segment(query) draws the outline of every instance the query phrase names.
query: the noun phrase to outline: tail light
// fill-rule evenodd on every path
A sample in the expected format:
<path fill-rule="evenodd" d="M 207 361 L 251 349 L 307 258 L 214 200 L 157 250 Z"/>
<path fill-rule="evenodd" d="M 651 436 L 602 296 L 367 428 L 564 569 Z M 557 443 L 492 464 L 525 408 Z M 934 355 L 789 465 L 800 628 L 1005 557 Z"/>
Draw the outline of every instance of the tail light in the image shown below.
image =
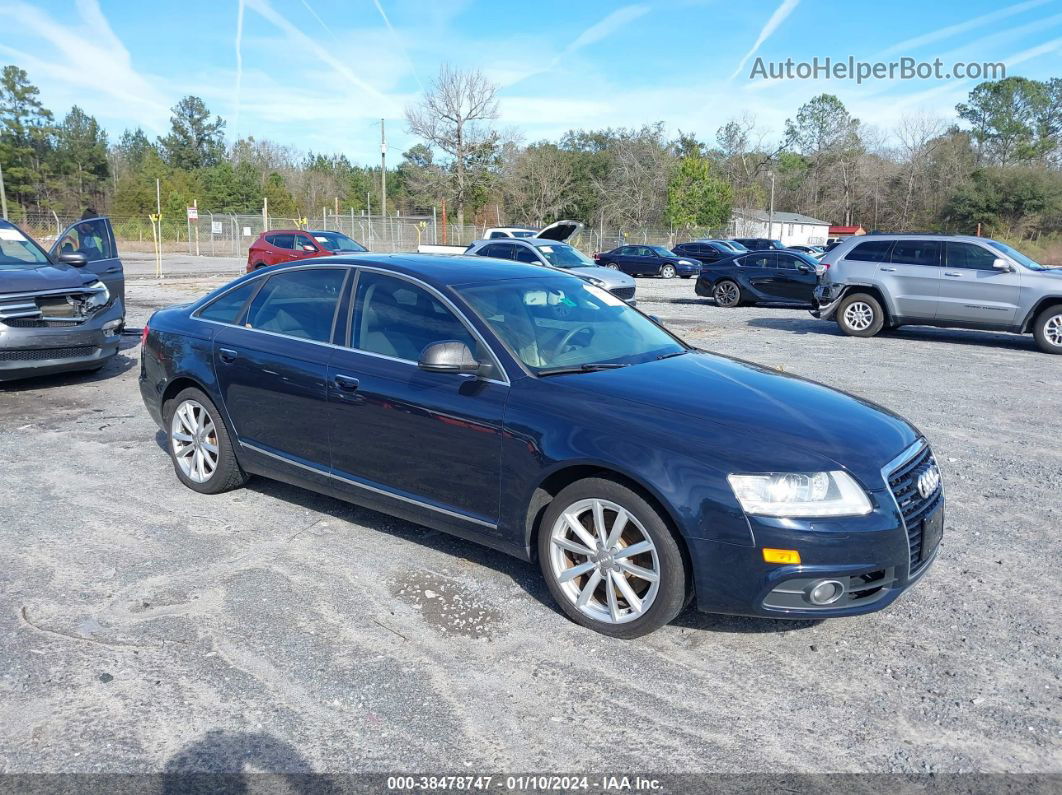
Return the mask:
<path fill-rule="evenodd" d="M 592 256 L 595 261 L 599 261 L 600 259 L 600 252 L 594 252 Z"/>
<path fill-rule="evenodd" d="M 150 329 L 149 330 L 149 326 L 146 322 L 142 330 L 140 343 L 143 347 L 146 343 Z"/>

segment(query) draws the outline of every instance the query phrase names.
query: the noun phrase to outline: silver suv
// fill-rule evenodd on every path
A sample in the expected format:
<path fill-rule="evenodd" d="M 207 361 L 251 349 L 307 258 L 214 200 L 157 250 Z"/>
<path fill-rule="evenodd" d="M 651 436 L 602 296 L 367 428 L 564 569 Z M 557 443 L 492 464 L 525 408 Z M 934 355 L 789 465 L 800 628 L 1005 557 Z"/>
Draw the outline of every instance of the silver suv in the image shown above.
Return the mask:
<path fill-rule="evenodd" d="M 824 255 L 821 262 L 827 267 L 816 290 L 813 316 L 836 320 L 842 331 L 850 336 L 870 337 L 883 330 L 910 324 L 1032 333 L 1042 351 L 1062 355 L 1062 270 L 1045 267 L 1004 243 L 982 237 L 927 235 L 874 235 L 848 238 Z"/>

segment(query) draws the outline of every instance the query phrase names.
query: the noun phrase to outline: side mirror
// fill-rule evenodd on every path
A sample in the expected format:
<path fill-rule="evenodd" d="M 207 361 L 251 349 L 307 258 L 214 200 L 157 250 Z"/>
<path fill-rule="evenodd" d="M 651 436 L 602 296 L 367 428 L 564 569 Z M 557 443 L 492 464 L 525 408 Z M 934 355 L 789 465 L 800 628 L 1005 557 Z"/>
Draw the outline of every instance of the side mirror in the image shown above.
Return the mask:
<path fill-rule="evenodd" d="M 315 252 L 318 250 L 315 245 L 309 244 L 303 244 L 301 247 L 303 251 L 308 252 Z"/>
<path fill-rule="evenodd" d="M 651 320 L 658 325 L 663 326 L 663 322 L 659 316 L 655 315 L 647 315 Z"/>
<path fill-rule="evenodd" d="M 1012 267 L 1005 259 L 997 257 L 993 262 L 993 268 L 1000 271 L 1007 272 L 1012 272 Z"/>
<path fill-rule="evenodd" d="M 474 356 L 468 346 L 458 341 L 441 341 L 426 346 L 419 357 L 418 366 L 421 370 L 438 373 L 481 374 L 483 366 Z"/>
<path fill-rule="evenodd" d="M 84 267 L 87 265 L 88 261 L 86 254 L 82 252 L 73 251 L 59 254 L 58 261 L 75 267 Z"/>

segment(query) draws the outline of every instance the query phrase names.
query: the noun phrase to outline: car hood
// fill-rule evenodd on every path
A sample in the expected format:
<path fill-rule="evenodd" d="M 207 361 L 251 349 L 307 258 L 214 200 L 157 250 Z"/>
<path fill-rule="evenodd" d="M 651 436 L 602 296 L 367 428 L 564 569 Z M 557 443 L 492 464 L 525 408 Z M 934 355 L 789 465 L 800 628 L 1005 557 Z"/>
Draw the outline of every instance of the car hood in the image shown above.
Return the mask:
<path fill-rule="evenodd" d="M 754 471 L 767 471 L 776 466 L 834 466 L 852 471 L 870 488 L 882 488 L 881 469 L 920 437 L 918 431 L 903 418 L 871 402 L 815 382 L 747 362 L 713 354 L 695 352 L 659 361 L 611 370 L 560 376 L 567 387 L 586 393 L 609 412 L 617 407 L 616 401 L 641 403 L 659 419 L 664 411 L 691 437 L 714 439 L 713 427 L 723 426 L 728 430 L 718 438 L 734 440 L 727 456 Z"/>
<path fill-rule="evenodd" d="M 82 271 L 66 265 L 46 265 L 36 268 L 7 270 L 0 267 L 0 295 L 80 288 L 97 280 L 96 275 Z"/>
<path fill-rule="evenodd" d="M 604 283 L 607 289 L 611 290 L 619 288 L 634 287 L 636 282 L 633 277 L 620 271 L 603 267 L 580 267 L 561 270 L 584 279 L 594 278 Z"/>

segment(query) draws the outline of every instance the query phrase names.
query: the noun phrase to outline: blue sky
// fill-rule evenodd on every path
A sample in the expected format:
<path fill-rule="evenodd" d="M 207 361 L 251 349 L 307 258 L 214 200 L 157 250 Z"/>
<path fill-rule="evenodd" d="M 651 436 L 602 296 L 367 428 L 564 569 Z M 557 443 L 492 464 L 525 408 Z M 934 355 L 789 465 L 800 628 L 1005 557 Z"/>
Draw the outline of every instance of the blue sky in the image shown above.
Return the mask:
<path fill-rule="evenodd" d="M 773 141 L 800 104 L 824 90 L 839 95 L 854 114 L 887 136 L 903 114 L 921 113 L 948 118 L 976 81 L 941 80 L 879 81 L 749 81 L 748 73 L 758 55 L 769 60 L 853 57 L 871 62 L 909 56 L 922 60 L 1006 62 L 1009 72 L 1039 79 L 1062 75 L 1062 0 L 993 1 L 861 0 L 665 0 L 630 3 L 589 0 L 241 0 L 0 0 L 0 63 L 18 63 L 41 88 L 44 102 L 59 114 L 75 103 L 96 116 L 113 135 L 138 124 L 153 135 L 166 131 L 170 108 L 183 94 L 197 94 L 228 121 L 228 135 L 251 135 L 304 149 L 344 152 L 359 162 L 378 159 L 378 119 L 386 117 L 392 162 L 413 142 L 404 129 L 403 110 L 431 80 L 441 62 L 480 69 L 500 85 L 501 126 L 518 129 L 526 142 L 557 136 L 572 127 L 634 126 L 661 119 L 671 134 L 683 129 L 709 141 L 728 119 L 750 113 Z"/>

